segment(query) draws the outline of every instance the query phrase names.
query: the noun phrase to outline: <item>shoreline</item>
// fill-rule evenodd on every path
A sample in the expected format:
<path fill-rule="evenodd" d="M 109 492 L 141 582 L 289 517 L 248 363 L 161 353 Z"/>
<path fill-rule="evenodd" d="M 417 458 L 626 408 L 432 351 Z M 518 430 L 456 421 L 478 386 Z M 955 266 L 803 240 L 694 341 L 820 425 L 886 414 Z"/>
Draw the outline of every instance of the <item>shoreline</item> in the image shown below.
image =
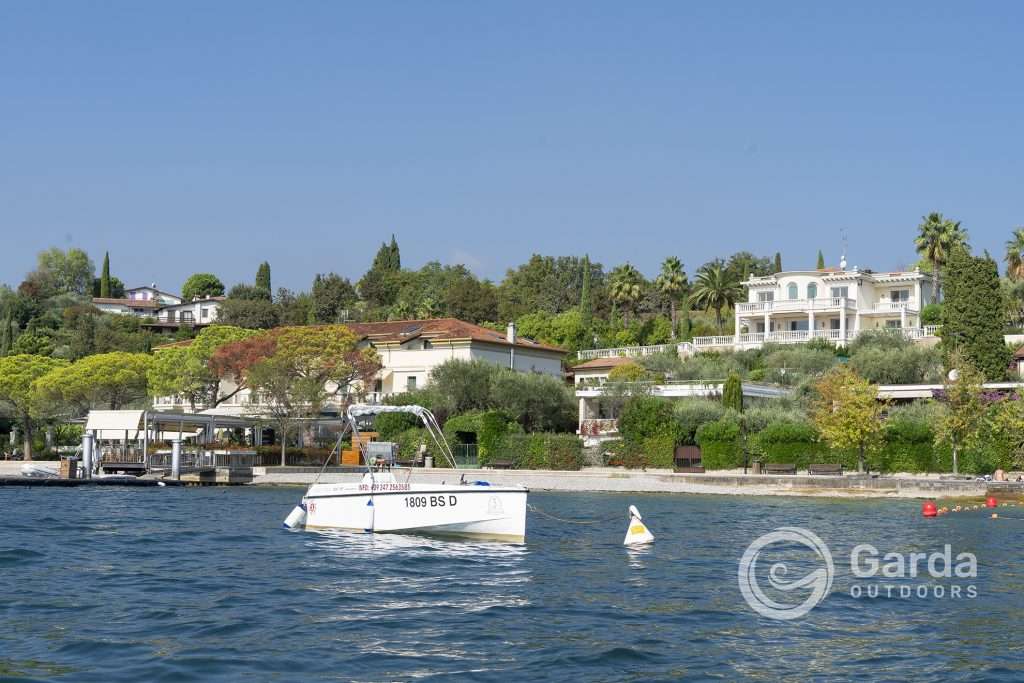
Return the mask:
<path fill-rule="evenodd" d="M 423 483 L 457 482 L 463 475 L 469 480 L 484 480 L 501 485 L 522 485 L 532 490 L 551 491 L 653 493 L 821 497 L 842 498 L 904 498 L 908 499 L 982 497 L 992 493 L 1006 495 L 1024 495 L 1024 484 L 940 479 L 936 476 L 888 476 L 764 475 L 721 473 L 687 474 L 661 470 L 621 470 L 613 468 L 588 468 L 580 471 L 452 469 L 415 470 L 415 481 Z M 317 468 L 285 468 L 288 472 L 268 468 L 253 468 L 253 478 L 249 486 L 303 486 L 311 484 L 317 475 Z M 320 478 L 321 483 L 350 483 L 360 481 L 362 472 L 328 472 Z"/>

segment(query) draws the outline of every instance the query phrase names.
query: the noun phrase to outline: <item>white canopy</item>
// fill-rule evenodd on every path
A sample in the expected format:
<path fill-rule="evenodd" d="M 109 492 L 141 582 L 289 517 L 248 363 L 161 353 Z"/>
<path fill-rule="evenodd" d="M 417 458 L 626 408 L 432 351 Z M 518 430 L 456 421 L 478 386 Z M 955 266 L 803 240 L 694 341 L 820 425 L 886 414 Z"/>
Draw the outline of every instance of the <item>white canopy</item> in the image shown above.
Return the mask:
<path fill-rule="evenodd" d="M 354 404 L 347 408 L 347 414 L 351 418 L 373 415 L 384 413 L 406 413 L 413 414 L 422 419 L 424 415 L 430 413 L 425 408 L 415 405 L 396 406 L 388 405 Z"/>
<path fill-rule="evenodd" d="M 90 410 L 85 429 L 89 431 L 103 432 L 107 431 L 118 432 L 122 434 L 126 431 L 134 432 L 141 429 L 143 410 Z"/>

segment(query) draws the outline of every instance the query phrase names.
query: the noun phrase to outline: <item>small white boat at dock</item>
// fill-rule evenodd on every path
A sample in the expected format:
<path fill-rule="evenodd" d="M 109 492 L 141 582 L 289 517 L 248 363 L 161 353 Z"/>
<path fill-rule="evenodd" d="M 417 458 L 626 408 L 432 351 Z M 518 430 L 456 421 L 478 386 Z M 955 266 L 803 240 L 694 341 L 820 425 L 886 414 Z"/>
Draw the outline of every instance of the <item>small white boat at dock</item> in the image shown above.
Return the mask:
<path fill-rule="evenodd" d="M 285 521 L 285 526 L 291 528 L 303 526 L 308 529 L 339 529 L 369 532 L 421 533 L 489 539 L 519 543 L 524 543 L 528 488 L 520 486 L 493 486 L 485 481 L 463 481 L 452 484 L 417 483 L 412 481 L 414 469 L 396 467 L 391 458 L 367 458 L 367 471 L 359 482 L 311 485 L 299 505 Z M 455 469 L 454 458 L 432 413 L 421 406 L 352 405 L 346 412 L 346 430 L 358 436 L 357 419 L 386 412 L 401 412 L 416 415 L 423 423 L 443 458 Z"/>

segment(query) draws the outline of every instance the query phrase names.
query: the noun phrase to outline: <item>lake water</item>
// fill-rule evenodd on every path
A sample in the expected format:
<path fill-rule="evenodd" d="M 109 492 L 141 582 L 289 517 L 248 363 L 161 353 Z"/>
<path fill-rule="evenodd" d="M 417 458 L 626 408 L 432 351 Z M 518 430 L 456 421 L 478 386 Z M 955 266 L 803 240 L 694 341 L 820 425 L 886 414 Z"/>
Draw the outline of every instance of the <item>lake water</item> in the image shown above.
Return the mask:
<path fill-rule="evenodd" d="M 644 495 L 530 493 L 530 502 L 547 513 L 598 524 L 565 524 L 531 512 L 525 546 L 471 543 L 401 536 L 285 532 L 279 523 L 301 496 L 300 488 L 0 489 L 0 567 L 4 587 L 0 610 L 0 679 L 77 681 L 300 680 L 594 680 L 1023 680 L 1020 628 L 1024 611 L 1024 508 L 1001 508 L 999 521 L 980 511 L 927 520 L 920 517 L 918 502 Z M 812 529 L 830 546 L 837 568 L 831 594 L 805 617 L 794 621 L 771 620 L 753 613 L 738 590 L 737 567 L 744 550 L 759 535 L 785 525 Z M 896 585 L 972 584 L 977 598 L 853 597 L 849 553 L 859 543 L 873 543 L 883 552 L 967 551 L 978 556 L 978 577 L 971 579 L 894 579 Z M 621 546 L 629 503 L 637 504 L 658 541 L 634 551 Z M 814 565 L 813 555 L 798 548 L 779 547 L 795 577 Z"/>

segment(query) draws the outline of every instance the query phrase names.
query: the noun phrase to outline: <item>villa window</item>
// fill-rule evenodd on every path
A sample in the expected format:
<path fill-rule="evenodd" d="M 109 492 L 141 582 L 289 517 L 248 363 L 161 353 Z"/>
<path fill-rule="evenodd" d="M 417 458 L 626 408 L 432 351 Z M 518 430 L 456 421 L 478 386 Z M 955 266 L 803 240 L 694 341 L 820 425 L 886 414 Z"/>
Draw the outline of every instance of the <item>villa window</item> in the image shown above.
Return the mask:
<path fill-rule="evenodd" d="M 845 286 L 841 287 L 831 287 L 831 298 L 848 298 L 848 287 Z"/>
<path fill-rule="evenodd" d="M 807 298 L 811 300 L 817 298 L 817 286 L 814 282 L 807 285 Z"/>
<path fill-rule="evenodd" d="M 910 295 L 910 289 L 901 289 L 899 290 L 892 290 L 890 293 L 890 300 L 893 302 L 905 302 L 909 301 Z"/>
<path fill-rule="evenodd" d="M 758 293 L 758 302 L 770 302 L 774 300 L 774 291 L 763 291 Z"/>
<path fill-rule="evenodd" d="M 406 390 L 411 392 L 416 390 L 417 386 L 417 376 L 407 376 Z"/>
<path fill-rule="evenodd" d="M 789 300 L 794 300 L 798 299 L 798 287 L 794 282 L 788 285 L 787 291 Z"/>
<path fill-rule="evenodd" d="M 893 320 L 886 320 L 886 328 L 893 329 L 897 329 L 901 328 L 900 319 L 895 319 Z"/>

